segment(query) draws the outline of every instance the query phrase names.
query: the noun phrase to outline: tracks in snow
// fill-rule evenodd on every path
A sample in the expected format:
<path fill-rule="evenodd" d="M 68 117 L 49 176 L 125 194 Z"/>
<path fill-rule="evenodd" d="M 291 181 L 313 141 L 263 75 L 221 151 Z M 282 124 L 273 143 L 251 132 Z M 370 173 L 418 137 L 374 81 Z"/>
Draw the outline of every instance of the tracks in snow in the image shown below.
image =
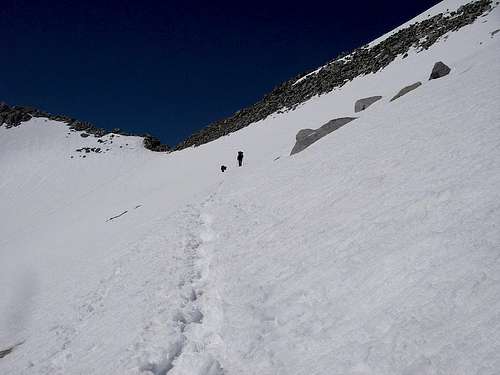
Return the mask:
<path fill-rule="evenodd" d="M 187 222 L 185 223 L 182 243 L 184 255 L 183 271 L 178 284 L 178 291 L 181 302 L 171 319 L 175 328 L 176 334 L 157 361 L 143 364 L 140 369 L 145 373 L 156 375 L 175 375 L 186 374 L 209 375 L 220 375 L 224 373 L 221 365 L 214 355 L 214 349 L 223 343 L 217 333 L 217 323 L 220 317 L 220 311 L 217 305 L 217 294 L 210 286 L 210 264 L 213 251 L 213 240 L 217 237 L 211 227 L 213 218 L 204 212 L 213 199 L 212 195 L 200 208 L 189 206 L 187 210 Z"/>

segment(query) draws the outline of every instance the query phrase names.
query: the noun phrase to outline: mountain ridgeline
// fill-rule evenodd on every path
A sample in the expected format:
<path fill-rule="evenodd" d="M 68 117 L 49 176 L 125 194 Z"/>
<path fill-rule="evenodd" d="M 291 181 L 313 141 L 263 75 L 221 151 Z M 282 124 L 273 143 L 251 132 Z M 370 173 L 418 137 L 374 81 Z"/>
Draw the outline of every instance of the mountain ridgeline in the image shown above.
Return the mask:
<path fill-rule="evenodd" d="M 230 117 L 219 120 L 196 132 L 173 148 L 161 143 L 159 139 L 148 134 L 139 135 L 144 138 L 144 148 L 157 152 L 174 151 L 204 144 L 239 130 L 276 112 L 281 113 L 294 109 L 302 103 L 317 95 L 322 95 L 342 86 L 357 77 L 377 72 L 386 67 L 399 56 L 406 58 L 411 48 L 418 52 L 427 49 L 446 34 L 470 24 L 500 3 L 489 0 L 479 0 L 464 5 L 455 11 L 438 14 L 423 21 L 415 23 L 400 30 L 379 43 L 372 46 L 367 45 L 356 49 L 350 53 L 344 53 L 315 71 L 298 75 L 278 86 L 256 103 L 235 113 Z M 62 115 L 54 115 L 30 107 L 20 106 L 10 106 L 0 102 L 0 126 L 5 124 L 6 128 L 17 126 L 33 117 L 43 117 L 67 123 L 70 128 L 77 131 L 83 131 L 82 136 L 94 135 L 99 138 L 110 133 L 133 135 L 116 128 L 111 131 L 95 127 L 90 123 Z"/>
<path fill-rule="evenodd" d="M 38 117 L 47 118 L 51 120 L 63 122 L 67 124 L 71 130 L 78 131 L 82 131 L 81 136 L 86 137 L 91 135 L 100 138 L 110 133 L 119 134 L 129 136 L 135 136 L 135 134 L 131 134 L 117 128 L 110 131 L 96 127 L 89 122 L 81 121 L 65 115 L 54 115 L 44 111 L 30 107 L 24 106 L 10 106 L 0 101 L 0 126 L 5 125 L 6 128 L 16 127 L 29 120 L 34 117 Z M 157 152 L 164 152 L 170 150 L 169 146 L 161 143 L 159 139 L 148 134 L 138 135 L 143 138 L 143 144 L 146 149 Z"/>

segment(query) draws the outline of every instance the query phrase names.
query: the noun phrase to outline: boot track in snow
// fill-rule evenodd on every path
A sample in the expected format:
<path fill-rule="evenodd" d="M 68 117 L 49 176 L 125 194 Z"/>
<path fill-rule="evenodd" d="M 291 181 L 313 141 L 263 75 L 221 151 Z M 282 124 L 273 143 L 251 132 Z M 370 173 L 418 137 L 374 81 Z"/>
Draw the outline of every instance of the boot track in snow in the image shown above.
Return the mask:
<path fill-rule="evenodd" d="M 146 363 L 141 366 L 142 372 L 157 375 L 173 375 L 186 373 L 204 375 L 220 375 L 224 373 L 221 364 L 210 352 L 210 348 L 215 345 L 219 345 L 221 341 L 209 319 L 204 314 L 210 309 L 212 300 L 209 290 L 210 259 L 212 250 L 212 242 L 216 236 L 211 227 L 213 218 L 210 214 L 204 213 L 204 209 L 212 199 L 212 195 L 202 206 L 201 210 L 192 206 L 188 207 L 189 222 L 184 229 L 186 232 L 183 240 L 185 269 L 178 284 L 179 292 L 182 302 L 172 319 L 177 331 L 177 337 L 167 346 L 161 359 L 155 363 Z"/>

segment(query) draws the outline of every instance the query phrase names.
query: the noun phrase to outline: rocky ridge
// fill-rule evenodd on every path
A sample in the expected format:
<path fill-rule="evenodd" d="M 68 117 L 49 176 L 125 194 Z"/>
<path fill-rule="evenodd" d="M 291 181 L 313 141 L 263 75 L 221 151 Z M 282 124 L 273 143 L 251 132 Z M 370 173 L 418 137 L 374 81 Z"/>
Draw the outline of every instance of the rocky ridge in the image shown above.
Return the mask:
<path fill-rule="evenodd" d="M 0 101 L 0 126 L 5 125 L 6 129 L 18 126 L 23 122 L 27 121 L 34 117 L 38 117 L 47 118 L 51 120 L 63 122 L 67 124 L 71 130 L 77 131 L 81 131 L 81 137 L 87 137 L 91 135 L 100 138 L 111 133 L 127 136 L 134 136 L 134 134 L 127 133 L 118 128 L 111 131 L 96 127 L 89 122 L 81 121 L 65 115 L 53 115 L 44 111 L 30 107 L 24 106 L 10 106 Z M 152 151 L 161 152 L 170 151 L 169 146 L 162 144 L 159 139 L 148 134 L 144 134 L 139 136 L 143 138 L 143 144 L 145 148 Z"/>
<path fill-rule="evenodd" d="M 427 49 L 448 32 L 455 31 L 474 22 L 477 18 L 491 10 L 494 3 L 490 0 L 479 0 L 461 6 L 458 10 L 447 13 L 442 13 L 402 29 L 381 42 L 371 47 L 364 46 L 355 50 L 349 54 L 342 54 L 315 72 L 300 75 L 276 87 L 260 101 L 251 106 L 237 112 L 231 117 L 214 122 L 177 145 L 174 150 L 180 150 L 188 147 L 201 145 L 236 131 L 277 112 L 282 112 L 295 109 L 298 105 L 317 95 L 327 93 L 339 87 L 359 76 L 377 72 L 385 67 L 398 56 L 405 58 L 412 47 L 418 52 Z"/>

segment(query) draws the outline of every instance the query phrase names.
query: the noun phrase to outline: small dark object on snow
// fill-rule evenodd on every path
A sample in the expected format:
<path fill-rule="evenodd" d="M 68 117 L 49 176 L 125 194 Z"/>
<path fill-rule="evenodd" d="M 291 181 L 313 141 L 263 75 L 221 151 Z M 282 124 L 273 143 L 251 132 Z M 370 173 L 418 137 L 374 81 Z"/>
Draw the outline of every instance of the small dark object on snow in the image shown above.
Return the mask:
<path fill-rule="evenodd" d="M 238 160 L 238 166 L 241 167 L 242 165 L 243 157 L 243 153 L 242 151 L 238 151 L 237 162 Z"/>
<path fill-rule="evenodd" d="M 438 79 L 443 77 L 449 74 L 451 70 L 447 65 L 440 61 L 441 62 L 437 62 L 434 66 L 431 74 L 429 80 Z"/>
<path fill-rule="evenodd" d="M 19 346 L 23 344 L 24 342 L 25 341 L 18 343 L 6 349 L 0 349 L 0 359 L 3 358 L 9 354 L 15 349 Z"/>
<path fill-rule="evenodd" d="M 224 165 L 222 165 L 221 168 L 221 172 L 225 172 L 227 169 L 228 168 Z"/>
<path fill-rule="evenodd" d="M 113 220 L 122 216 L 127 213 L 128 213 L 128 210 L 127 210 L 123 212 L 118 215 L 112 217 L 107 220 L 107 222 Z"/>

